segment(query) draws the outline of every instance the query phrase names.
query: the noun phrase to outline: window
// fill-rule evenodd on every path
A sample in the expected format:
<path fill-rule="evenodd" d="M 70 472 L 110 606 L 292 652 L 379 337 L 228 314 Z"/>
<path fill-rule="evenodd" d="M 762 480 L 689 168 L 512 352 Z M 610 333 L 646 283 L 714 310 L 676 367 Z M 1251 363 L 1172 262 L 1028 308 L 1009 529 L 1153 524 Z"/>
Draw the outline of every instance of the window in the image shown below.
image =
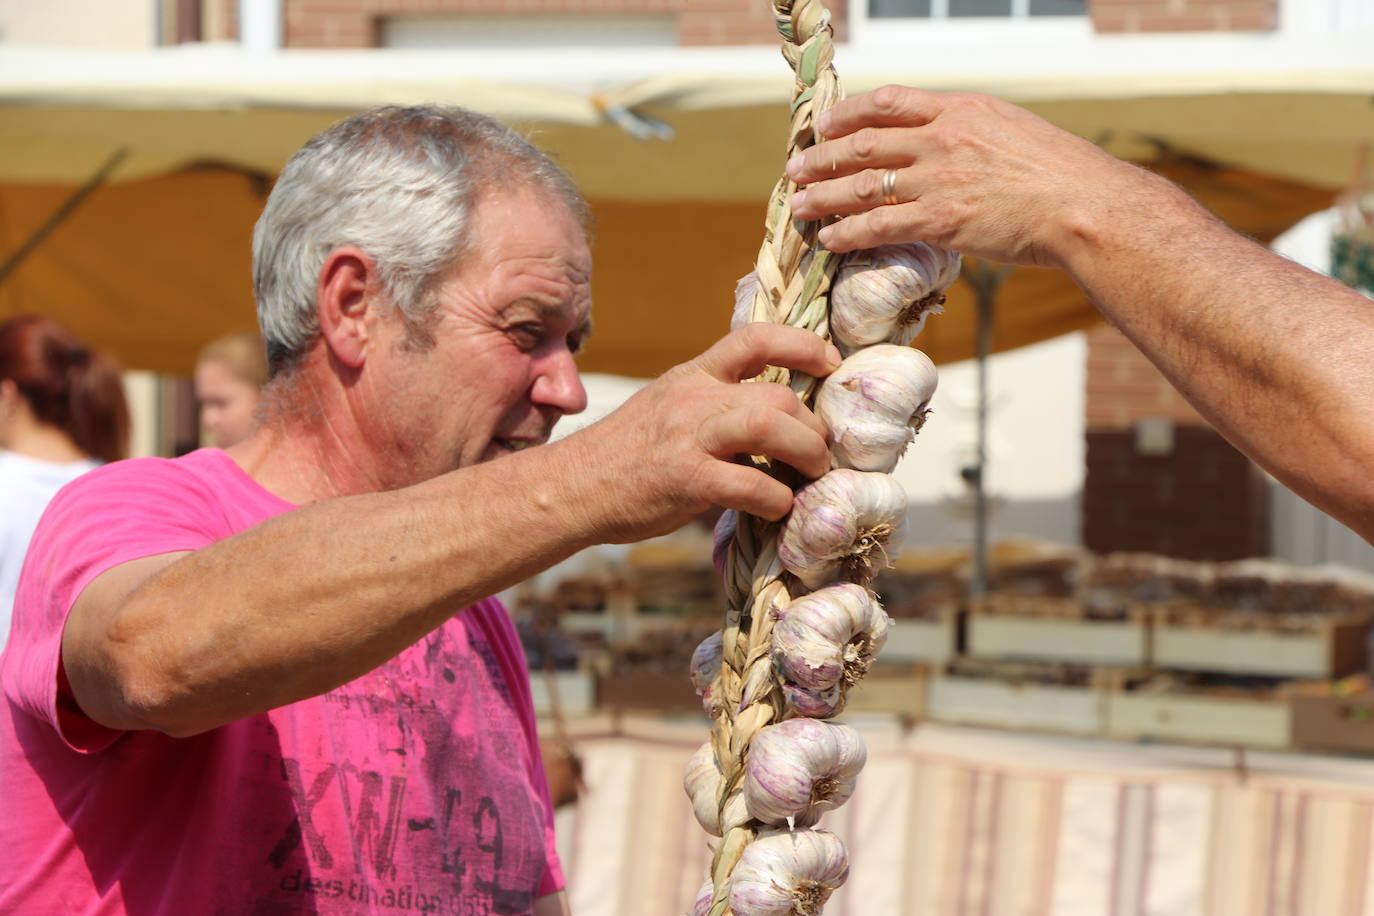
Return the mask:
<path fill-rule="evenodd" d="M 669 15 L 620 16 L 579 13 L 575 15 L 528 14 L 521 16 L 412 15 L 389 17 L 382 22 L 382 47 L 413 49 L 466 49 L 613 47 L 643 48 L 675 46 L 678 42 L 676 21 Z"/>
<path fill-rule="evenodd" d="M 1085 16 L 1087 12 L 1087 0 L 868 0 L 869 16 L 873 18 L 919 18 L 942 19 L 975 18 L 1021 18 L 1051 16 Z"/>

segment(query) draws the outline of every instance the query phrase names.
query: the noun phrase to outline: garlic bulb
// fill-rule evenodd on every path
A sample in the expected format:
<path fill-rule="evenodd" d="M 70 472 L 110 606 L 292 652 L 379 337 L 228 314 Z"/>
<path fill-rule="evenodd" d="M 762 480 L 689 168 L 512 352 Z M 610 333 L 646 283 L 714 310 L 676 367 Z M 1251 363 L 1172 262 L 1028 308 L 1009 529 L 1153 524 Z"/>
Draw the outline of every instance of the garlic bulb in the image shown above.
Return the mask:
<path fill-rule="evenodd" d="M 780 674 L 791 684 L 813 692 L 825 692 L 837 687 L 848 687 L 861 678 L 886 641 L 891 620 L 868 589 L 849 583 L 838 583 L 792 600 L 778 616 L 772 638 L 774 662 Z"/>
<path fill-rule="evenodd" d="M 842 885 L 848 876 L 848 858 L 844 846 L 834 834 L 822 829 L 800 829 L 795 831 L 779 830 L 762 831 L 754 842 L 746 847 L 733 873 L 730 890 L 730 908 L 736 916 L 817 916 L 835 889 Z"/>
<path fill-rule="evenodd" d="M 721 632 L 717 631 L 702 641 L 694 651 L 689 670 L 691 680 L 698 696 L 702 698 L 703 708 L 707 715 L 713 719 L 718 716 L 721 710 L 716 694 L 716 682 L 722 666 L 723 644 Z"/>
<path fill-rule="evenodd" d="M 758 277 L 756 272 L 752 271 L 738 280 L 735 291 L 735 306 L 731 317 L 730 329 L 734 331 L 753 321 L 752 312 L 755 297 L 758 286 Z"/>
<path fill-rule="evenodd" d="M 691 802 L 695 816 L 703 829 L 713 836 L 722 836 L 724 832 L 720 819 L 719 801 L 724 777 L 717 763 L 711 742 L 707 741 L 689 759 L 684 775 L 684 789 Z M 726 828 L 742 825 L 749 819 L 742 792 L 735 790 L 726 805 Z"/>
<path fill-rule="evenodd" d="M 832 338 L 842 351 L 849 352 L 872 344 L 888 342 L 905 346 L 920 333 L 928 314 L 940 314 L 945 297 L 942 292 L 958 278 L 960 254 L 919 243 L 881 246 L 848 254 L 838 270 L 831 290 L 829 322 Z"/>
<path fill-rule="evenodd" d="M 845 690 L 838 684 L 829 688 L 817 689 L 806 688 L 791 684 L 784 683 L 782 689 L 789 708 L 798 716 L 817 719 L 825 719 L 838 714 L 844 709 L 847 698 Z"/>
<path fill-rule="evenodd" d="M 692 911 L 692 916 L 708 916 L 713 899 L 714 893 L 713 882 L 708 875 L 703 885 L 699 890 L 694 902 Z"/>
<path fill-rule="evenodd" d="M 712 559 L 717 572 L 725 575 L 730 546 L 734 539 L 738 524 L 738 513 L 734 510 L 726 509 L 718 519 L 713 530 L 713 538 Z"/>
<path fill-rule="evenodd" d="M 836 467 L 890 473 L 925 421 L 929 402 L 936 389 L 937 373 L 934 365 L 924 353 L 904 346 L 876 345 L 860 350 L 846 358 L 820 387 L 815 399 L 815 413 L 831 432 L 833 462 Z"/>
<path fill-rule="evenodd" d="M 874 573 L 875 562 L 885 566 L 887 555 L 897 553 L 904 536 L 907 498 L 902 486 L 887 474 L 836 468 L 798 491 L 779 538 L 778 548 L 781 564 L 809 588 L 815 589 L 839 579 L 866 584 Z"/>
<path fill-rule="evenodd" d="M 805 718 L 787 720 L 760 730 L 751 740 L 743 786 L 746 807 L 750 816 L 766 824 L 780 826 L 790 818 L 812 822 L 823 812 L 839 807 L 853 794 L 859 773 L 866 762 L 866 746 L 858 733 L 849 726 Z"/>

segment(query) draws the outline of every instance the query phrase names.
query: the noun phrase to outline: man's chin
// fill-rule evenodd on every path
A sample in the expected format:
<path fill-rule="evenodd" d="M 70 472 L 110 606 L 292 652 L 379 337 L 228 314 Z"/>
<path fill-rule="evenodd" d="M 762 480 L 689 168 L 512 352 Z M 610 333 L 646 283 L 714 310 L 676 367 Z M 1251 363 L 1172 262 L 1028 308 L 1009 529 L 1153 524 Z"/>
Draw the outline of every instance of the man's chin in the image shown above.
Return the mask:
<path fill-rule="evenodd" d="M 494 438 L 488 444 L 479 457 L 479 462 L 484 462 L 503 457 L 543 445 L 543 441 L 527 440 L 515 440 L 500 438 Z"/>

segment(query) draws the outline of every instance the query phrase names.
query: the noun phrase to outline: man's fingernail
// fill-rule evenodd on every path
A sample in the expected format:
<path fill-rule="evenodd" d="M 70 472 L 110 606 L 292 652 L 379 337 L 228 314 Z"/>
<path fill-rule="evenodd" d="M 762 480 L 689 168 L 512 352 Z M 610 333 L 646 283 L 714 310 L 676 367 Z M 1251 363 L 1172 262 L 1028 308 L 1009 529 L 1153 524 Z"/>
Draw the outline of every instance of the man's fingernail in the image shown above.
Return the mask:
<path fill-rule="evenodd" d="M 793 194 L 789 200 L 790 209 L 797 210 L 804 204 L 806 197 L 805 191 L 801 191 Z"/>
<path fill-rule="evenodd" d="M 827 358 L 829 362 L 832 366 L 838 366 L 842 361 L 842 356 L 839 350 L 832 344 L 828 344 L 826 352 Z"/>
<path fill-rule="evenodd" d="M 824 227 L 818 231 L 817 237 L 822 246 L 828 247 L 828 244 L 833 232 L 830 227 Z"/>
<path fill-rule="evenodd" d="M 804 154 L 798 153 L 788 160 L 784 169 L 790 174 L 798 172 L 802 167 L 804 163 Z"/>
<path fill-rule="evenodd" d="M 829 111 L 825 111 L 814 121 L 814 129 L 816 134 L 822 137 L 827 137 L 829 133 L 828 129 L 831 118 Z"/>

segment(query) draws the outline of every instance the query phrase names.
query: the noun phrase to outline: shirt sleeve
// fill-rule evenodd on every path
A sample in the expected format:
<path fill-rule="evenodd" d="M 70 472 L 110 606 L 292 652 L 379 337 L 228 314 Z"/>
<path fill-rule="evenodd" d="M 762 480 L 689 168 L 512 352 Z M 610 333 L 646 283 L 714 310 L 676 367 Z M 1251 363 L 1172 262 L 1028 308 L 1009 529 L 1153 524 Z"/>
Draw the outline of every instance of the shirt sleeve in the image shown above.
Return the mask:
<path fill-rule="evenodd" d="M 0 662 L 0 676 L 6 696 L 22 710 L 53 727 L 72 749 L 83 752 L 97 751 L 111 744 L 121 733 L 85 719 L 71 698 L 61 666 L 61 640 L 68 612 L 87 585 L 104 572 L 130 561 L 162 554 L 199 549 L 223 537 L 223 515 L 198 479 L 165 459 L 139 459 L 107 465 L 82 476 L 58 492 L 41 519 L 29 547 L 16 591 L 11 637 Z"/>

